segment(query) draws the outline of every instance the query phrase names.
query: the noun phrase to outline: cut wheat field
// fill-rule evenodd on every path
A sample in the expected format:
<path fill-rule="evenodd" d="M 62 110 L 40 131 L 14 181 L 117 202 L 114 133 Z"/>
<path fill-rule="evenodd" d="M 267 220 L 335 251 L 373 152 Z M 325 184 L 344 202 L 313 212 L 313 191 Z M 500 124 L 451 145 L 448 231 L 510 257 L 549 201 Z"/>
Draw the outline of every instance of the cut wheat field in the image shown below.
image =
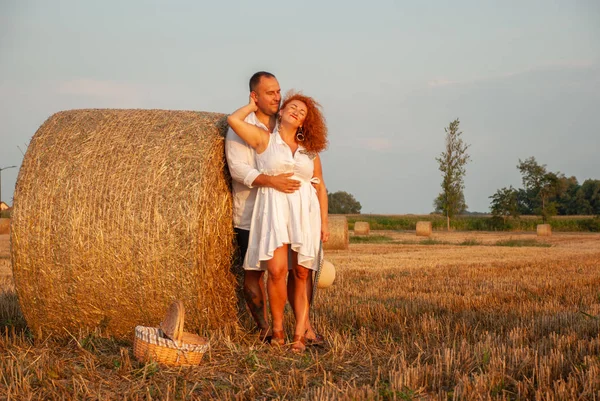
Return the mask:
<path fill-rule="evenodd" d="M 219 332 L 199 333 L 210 338 L 211 347 L 199 367 L 167 368 L 151 363 L 139 363 L 132 356 L 131 342 L 105 338 L 99 333 L 73 333 L 61 340 L 31 338 L 17 302 L 10 267 L 8 236 L 0 236 L 0 399 L 63 400 L 179 400 L 196 399 L 249 400 L 254 399 L 371 400 L 600 400 L 600 234 L 580 233 L 561 233 L 542 238 L 532 233 L 436 232 L 429 238 L 415 237 L 414 232 L 372 231 L 368 239 L 354 239 L 348 251 L 327 251 L 325 257 L 337 267 L 337 280 L 329 289 L 319 290 L 313 316 L 318 330 L 326 337 L 326 347 L 309 349 L 302 355 L 260 344 L 247 317 L 242 318 L 240 331 L 232 337 Z M 287 310 L 288 335 L 291 331 L 291 312 Z"/>

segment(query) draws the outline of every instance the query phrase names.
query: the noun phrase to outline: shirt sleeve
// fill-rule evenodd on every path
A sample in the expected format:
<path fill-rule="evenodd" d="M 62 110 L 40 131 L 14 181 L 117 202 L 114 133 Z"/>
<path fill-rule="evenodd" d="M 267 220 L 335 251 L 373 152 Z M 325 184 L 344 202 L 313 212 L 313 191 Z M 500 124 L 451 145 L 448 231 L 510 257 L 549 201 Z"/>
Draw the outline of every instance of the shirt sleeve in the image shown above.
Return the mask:
<path fill-rule="evenodd" d="M 228 167 L 231 175 L 234 180 L 245 185 L 250 188 L 252 188 L 252 184 L 256 178 L 260 175 L 260 173 L 255 166 L 254 156 L 255 154 L 253 149 L 244 141 L 229 127 L 227 134 L 225 144 L 225 150 Z"/>

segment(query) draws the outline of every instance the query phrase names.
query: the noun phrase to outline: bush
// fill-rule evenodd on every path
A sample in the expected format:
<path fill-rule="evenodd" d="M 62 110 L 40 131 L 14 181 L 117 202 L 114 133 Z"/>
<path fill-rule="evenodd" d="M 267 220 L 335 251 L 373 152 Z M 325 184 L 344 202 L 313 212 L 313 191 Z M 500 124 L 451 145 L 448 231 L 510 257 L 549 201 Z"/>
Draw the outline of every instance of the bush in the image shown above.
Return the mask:
<path fill-rule="evenodd" d="M 581 231 L 600 232 L 600 217 L 595 217 L 597 218 L 581 220 L 578 221 L 578 225 Z"/>
<path fill-rule="evenodd" d="M 551 244 L 540 242 L 534 239 L 510 239 L 508 240 L 502 240 L 496 242 L 496 246 L 517 247 L 551 247 Z"/>
<path fill-rule="evenodd" d="M 392 242 L 392 238 L 388 236 L 380 235 L 372 235 L 370 236 L 350 236 L 349 241 L 351 243 L 387 243 Z"/>

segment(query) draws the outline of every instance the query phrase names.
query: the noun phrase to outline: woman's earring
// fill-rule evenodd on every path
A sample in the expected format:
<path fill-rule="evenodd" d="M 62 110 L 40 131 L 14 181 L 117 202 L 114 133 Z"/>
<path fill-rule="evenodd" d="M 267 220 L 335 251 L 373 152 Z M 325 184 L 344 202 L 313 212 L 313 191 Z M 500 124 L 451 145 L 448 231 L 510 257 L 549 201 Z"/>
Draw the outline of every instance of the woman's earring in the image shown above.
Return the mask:
<path fill-rule="evenodd" d="M 303 128 L 301 127 L 299 127 L 297 131 L 296 136 L 297 141 L 302 142 L 305 140 L 305 135 L 303 133 Z"/>

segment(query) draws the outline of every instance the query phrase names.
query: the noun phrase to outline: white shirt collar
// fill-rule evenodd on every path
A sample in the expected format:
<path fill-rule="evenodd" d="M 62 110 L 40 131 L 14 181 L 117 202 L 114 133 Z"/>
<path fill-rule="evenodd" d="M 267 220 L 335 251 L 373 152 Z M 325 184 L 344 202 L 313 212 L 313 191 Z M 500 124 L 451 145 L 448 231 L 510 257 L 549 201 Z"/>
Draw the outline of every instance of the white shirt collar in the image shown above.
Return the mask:
<path fill-rule="evenodd" d="M 246 117 L 244 121 L 250 124 L 257 126 L 266 130 L 269 131 L 267 127 L 259 120 L 254 112 L 252 112 Z"/>

